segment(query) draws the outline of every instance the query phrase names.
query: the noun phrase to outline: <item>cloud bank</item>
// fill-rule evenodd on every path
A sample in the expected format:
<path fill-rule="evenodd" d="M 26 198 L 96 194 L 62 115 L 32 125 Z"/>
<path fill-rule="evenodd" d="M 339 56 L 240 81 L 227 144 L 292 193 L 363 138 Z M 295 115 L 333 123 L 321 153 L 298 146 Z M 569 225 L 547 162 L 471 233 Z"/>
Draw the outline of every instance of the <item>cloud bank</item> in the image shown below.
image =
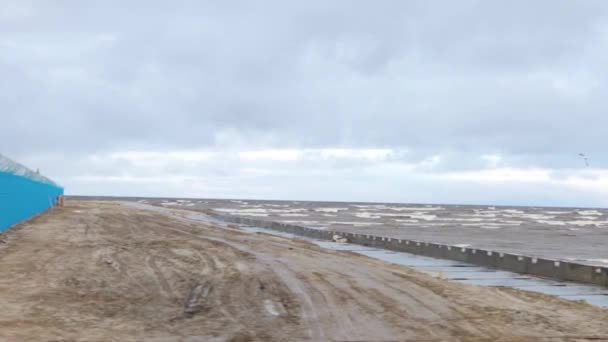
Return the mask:
<path fill-rule="evenodd" d="M 420 202 L 543 204 L 550 205 L 605 205 L 608 158 L 603 151 L 607 121 L 608 4 L 597 1 L 432 2 L 426 1 L 257 1 L 186 1 L 175 3 L 156 1 L 106 1 L 95 4 L 66 1 L 5 1 L 0 12 L 0 107 L 3 119 L 0 128 L 1 152 L 42 171 L 65 185 L 69 194 L 97 194 Z M 586 169 L 579 152 L 589 154 L 591 166 Z"/>

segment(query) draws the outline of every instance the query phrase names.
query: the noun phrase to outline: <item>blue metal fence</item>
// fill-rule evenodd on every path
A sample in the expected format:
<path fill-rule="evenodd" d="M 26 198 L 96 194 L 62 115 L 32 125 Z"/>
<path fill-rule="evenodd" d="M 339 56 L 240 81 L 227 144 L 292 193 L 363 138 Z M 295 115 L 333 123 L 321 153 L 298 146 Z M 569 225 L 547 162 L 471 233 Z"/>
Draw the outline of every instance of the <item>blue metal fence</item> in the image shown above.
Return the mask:
<path fill-rule="evenodd" d="M 55 184 L 8 172 L 0 171 L 0 232 L 14 225 L 48 209 L 54 205 L 58 196 L 63 195 L 63 188 Z"/>

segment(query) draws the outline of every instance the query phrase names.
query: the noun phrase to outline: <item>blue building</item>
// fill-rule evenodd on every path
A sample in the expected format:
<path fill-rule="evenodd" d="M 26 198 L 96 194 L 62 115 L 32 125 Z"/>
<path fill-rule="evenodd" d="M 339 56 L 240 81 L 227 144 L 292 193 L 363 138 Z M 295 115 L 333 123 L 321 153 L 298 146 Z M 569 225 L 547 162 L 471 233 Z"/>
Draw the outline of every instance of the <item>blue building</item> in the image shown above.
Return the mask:
<path fill-rule="evenodd" d="M 1 155 L 0 156 L 0 232 L 35 215 L 45 211 L 54 206 L 59 196 L 63 195 L 64 189 L 53 181 Z"/>

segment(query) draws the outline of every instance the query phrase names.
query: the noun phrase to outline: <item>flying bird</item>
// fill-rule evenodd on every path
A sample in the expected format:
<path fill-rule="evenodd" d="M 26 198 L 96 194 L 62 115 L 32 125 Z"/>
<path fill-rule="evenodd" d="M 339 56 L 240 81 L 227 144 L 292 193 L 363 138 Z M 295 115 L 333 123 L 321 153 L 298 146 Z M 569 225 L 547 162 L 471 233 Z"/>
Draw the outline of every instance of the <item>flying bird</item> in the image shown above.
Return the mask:
<path fill-rule="evenodd" d="M 579 156 L 583 158 L 585 162 L 586 167 L 589 167 L 588 157 L 583 153 L 579 153 Z"/>

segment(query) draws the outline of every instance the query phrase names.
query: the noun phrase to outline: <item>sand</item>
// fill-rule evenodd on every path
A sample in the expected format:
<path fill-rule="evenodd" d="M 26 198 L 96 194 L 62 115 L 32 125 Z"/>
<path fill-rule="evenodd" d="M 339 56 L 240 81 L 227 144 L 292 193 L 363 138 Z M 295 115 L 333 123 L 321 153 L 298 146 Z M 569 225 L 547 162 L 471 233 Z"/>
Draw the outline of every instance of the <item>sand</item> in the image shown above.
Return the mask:
<path fill-rule="evenodd" d="M 243 232 L 236 227 L 228 228 L 186 219 L 191 212 L 169 208 L 169 213 L 145 211 L 112 202 L 68 201 L 66 205 L 10 230 L 1 236 L 0 254 L 0 341 L 365 341 L 540 341 L 570 341 L 608 337 L 608 311 L 582 303 L 565 301 L 549 296 L 509 289 L 480 287 L 449 282 L 402 267 L 346 252 L 326 250 L 303 241 Z"/>

